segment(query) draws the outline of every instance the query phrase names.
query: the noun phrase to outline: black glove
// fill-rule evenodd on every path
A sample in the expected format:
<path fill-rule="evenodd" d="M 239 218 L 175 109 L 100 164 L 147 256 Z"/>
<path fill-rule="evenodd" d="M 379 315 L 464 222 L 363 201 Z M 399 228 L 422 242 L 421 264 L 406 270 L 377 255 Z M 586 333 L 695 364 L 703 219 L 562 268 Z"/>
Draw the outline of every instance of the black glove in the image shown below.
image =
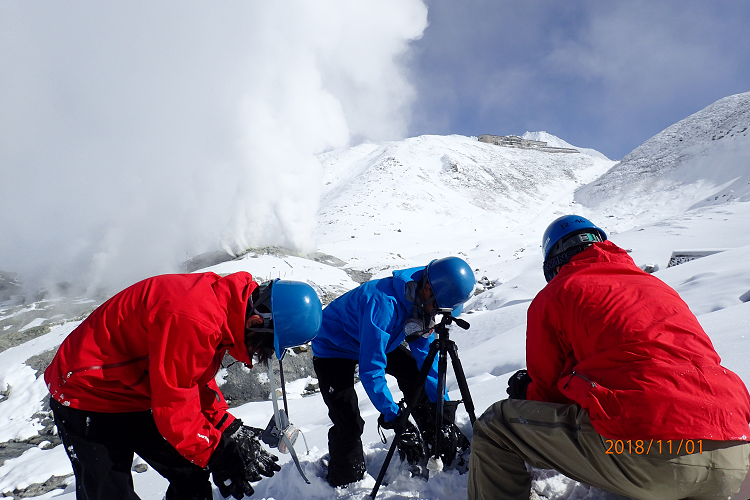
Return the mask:
<path fill-rule="evenodd" d="M 236 499 L 242 499 L 246 495 L 252 495 L 254 490 L 246 478 L 244 473 L 245 465 L 236 442 L 229 436 L 241 426 L 241 421 L 237 418 L 223 433 L 219 444 L 209 460 L 208 467 L 212 474 L 213 481 L 224 498 L 232 496 Z"/>
<path fill-rule="evenodd" d="M 422 404 L 417 406 L 412 414 L 421 432 L 421 436 L 428 456 L 438 455 L 446 466 L 450 466 L 455 458 L 459 457 L 469 448 L 470 444 L 467 438 L 455 424 L 457 408 L 461 401 L 443 401 L 443 417 L 441 429 L 440 450 L 434 451 L 435 438 L 435 432 L 437 428 L 436 413 L 437 403 Z"/>
<path fill-rule="evenodd" d="M 263 478 L 260 476 L 271 477 L 282 468 L 277 463 L 278 457 L 266 451 L 262 446 L 259 440 L 263 433 L 262 429 L 240 425 L 238 429 L 233 433 L 230 436 L 237 444 L 245 464 L 245 476 L 248 481 L 258 481 Z"/>
<path fill-rule="evenodd" d="M 249 481 L 259 481 L 262 475 L 270 477 L 281 468 L 275 463 L 279 458 L 265 451 L 258 441 L 258 437 L 262 434 L 262 430 L 244 426 L 240 419 L 236 419 L 223 433 L 219 444 L 209 460 L 208 467 L 213 476 L 213 480 L 223 497 L 233 496 L 237 500 L 241 499 L 246 495 L 252 495 L 254 491 Z"/>
<path fill-rule="evenodd" d="M 416 426 L 409 421 L 407 421 L 400 435 L 397 445 L 400 458 L 413 465 L 418 464 L 425 455 L 423 442 L 420 434 Z"/>
<path fill-rule="evenodd" d="M 508 387 L 506 391 L 510 398 L 515 399 L 521 399 L 525 400 L 526 398 L 527 387 L 532 381 L 526 370 L 519 370 L 508 380 Z"/>

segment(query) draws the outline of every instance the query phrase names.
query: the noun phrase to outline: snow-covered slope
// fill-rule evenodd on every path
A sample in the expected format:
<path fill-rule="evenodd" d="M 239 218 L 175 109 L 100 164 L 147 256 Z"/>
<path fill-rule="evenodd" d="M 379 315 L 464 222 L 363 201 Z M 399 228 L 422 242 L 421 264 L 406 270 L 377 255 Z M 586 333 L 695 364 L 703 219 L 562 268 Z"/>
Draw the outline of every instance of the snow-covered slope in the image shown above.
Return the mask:
<path fill-rule="evenodd" d="M 593 149 L 574 146 L 567 142 L 555 136 L 544 131 L 532 132 L 526 131 L 521 137 L 524 139 L 546 142 L 549 147 L 572 149 L 576 149 L 582 154 L 588 155 L 599 159 L 610 160 L 604 154 Z"/>
<path fill-rule="evenodd" d="M 613 213 L 636 215 L 650 211 L 652 216 L 673 215 L 689 209 L 733 200 L 744 201 L 750 200 L 750 92 L 724 98 L 660 132 L 630 153 L 608 172 L 592 183 L 579 189 L 575 196 L 576 201 L 590 207 L 607 208 Z"/>
<path fill-rule="evenodd" d="M 562 213 L 582 213 L 604 228 L 615 243 L 629 250 L 637 265 L 658 264 L 661 269 L 654 274 L 676 289 L 696 314 L 728 367 L 750 385 L 750 230 L 750 203 L 740 189 L 750 145 L 738 124 L 747 118 L 748 94 L 726 99 L 670 128 L 631 153 L 618 166 L 597 154 L 554 154 L 482 144 L 471 138 L 426 136 L 394 142 L 362 145 L 320 156 L 325 168 L 324 191 L 317 233 L 320 251 L 345 261 L 315 262 L 287 255 L 251 255 L 212 267 L 218 273 L 246 270 L 258 276 L 312 280 L 324 293 L 341 292 L 356 285 L 343 271 L 357 269 L 383 276 L 391 269 L 425 264 L 430 258 L 451 254 L 467 259 L 486 289 L 466 304 L 464 318 L 472 324 L 468 331 L 452 331 L 478 414 L 504 396 L 509 375 L 525 365 L 525 326 L 528 304 L 545 284 L 541 271 L 540 239 L 546 224 Z M 297 448 L 312 485 L 305 485 L 286 455 L 281 455 L 282 472 L 257 484 L 254 499 L 307 498 L 311 500 L 364 498 L 370 492 L 388 448 L 379 441 L 376 422 L 378 414 L 359 383 L 357 391 L 365 424 L 364 439 L 368 473 L 364 480 L 345 489 L 332 489 L 323 481 L 319 460 L 327 450 L 328 412 L 319 395 L 301 396 L 308 379 L 288 384 L 290 419 L 304 431 L 311 452 L 307 455 L 301 442 Z M 45 387 L 24 361 L 58 344 L 76 323 L 53 326 L 49 334 L 0 353 L 0 390 L 10 393 L 0 404 L 0 439 L 28 437 L 39 429 L 38 412 Z M 448 470 L 427 481 L 408 477 L 397 456 L 392 462 L 378 499 L 466 499 L 467 476 Z M 63 449 L 40 446 L 0 465 L 0 493 L 71 472 Z M 614 500 L 623 498 L 573 481 L 554 472 L 536 470 L 533 489 L 541 499 Z M 137 492 L 145 500 L 162 500 L 167 483 L 153 470 L 133 475 Z M 267 401 L 234 407 L 231 411 L 252 426 L 265 427 L 272 408 Z M 723 252 L 666 269 L 672 250 L 722 247 Z M 734 193 L 700 206 L 706 194 L 734 181 Z M 560 147 L 571 147 L 565 141 L 540 131 L 523 135 Z M 73 486 L 37 497 L 74 500 Z M 471 435 L 468 416 L 461 406 L 457 422 L 466 434 Z M 447 384 L 453 398 L 461 397 L 450 367 Z M 726 128 L 730 134 L 711 140 L 717 130 Z M 388 379 L 395 398 L 401 396 L 393 380 Z M 750 497 L 750 483 L 736 498 Z M 590 181 L 596 181 L 579 190 L 574 202 L 574 190 Z"/>
<path fill-rule="evenodd" d="M 558 154 L 499 146 L 479 142 L 474 138 L 455 136 L 422 136 L 400 141 L 377 144 L 365 144 L 346 150 L 331 152 L 320 156 L 324 167 L 324 188 L 316 236 L 320 250 L 338 257 L 359 268 L 377 271 L 389 267 L 403 267 L 420 264 L 443 253 L 466 253 L 487 241 L 497 240 L 494 250 L 508 256 L 526 244 L 517 235 L 529 234 L 529 227 L 543 224 L 534 220 L 538 214 L 559 203 L 569 205 L 573 189 L 598 177 L 615 163 L 609 160 L 580 154 Z"/>

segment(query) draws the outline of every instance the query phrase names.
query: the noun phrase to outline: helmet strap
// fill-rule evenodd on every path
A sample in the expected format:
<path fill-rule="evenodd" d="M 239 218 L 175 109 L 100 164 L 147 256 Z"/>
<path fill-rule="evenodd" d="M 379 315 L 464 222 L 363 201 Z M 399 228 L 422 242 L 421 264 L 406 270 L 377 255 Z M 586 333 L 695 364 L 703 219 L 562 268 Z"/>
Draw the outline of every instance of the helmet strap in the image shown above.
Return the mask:
<path fill-rule="evenodd" d="M 558 274 L 557 268 L 567 264 L 572 258 L 574 256 L 586 250 L 592 243 L 586 243 L 581 245 L 572 247 L 550 258 L 543 263 L 543 270 L 545 278 L 548 283 Z"/>
<path fill-rule="evenodd" d="M 437 310 L 436 296 L 435 298 L 434 290 L 432 290 L 432 297 L 426 300 L 422 299 L 420 294 L 425 293 L 426 286 L 430 285 L 427 274 L 426 269 L 420 281 L 419 292 L 417 295 L 419 299 L 420 303 L 420 309 L 423 313 L 424 309 L 424 305 L 433 304 L 433 310 Z"/>
<path fill-rule="evenodd" d="M 425 335 L 428 336 L 432 333 L 432 328 L 434 325 L 434 315 L 425 314 L 424 306 L 435 301 L 434 296 L 426 301 L 422 299 L 421 295 L 422 291 L 427 283 L 426 273 L 425 272 L 421 280 L 407 283 L 406 299 L 413 304 L 410 318 L 406 322 L 404 330 L 406 331 L 405 340 L 410 343 Z"/>
<path fill-rule="evenodd" d="M 246 321 L 250 316 L 257 315 L 263 319 L 263 324 L 251 329 L 256 332 L 274 333 L 273 318 L 270 300 L 273 280 L 262 284 L 253 291 L 248 301 L 246 311 Z"/>

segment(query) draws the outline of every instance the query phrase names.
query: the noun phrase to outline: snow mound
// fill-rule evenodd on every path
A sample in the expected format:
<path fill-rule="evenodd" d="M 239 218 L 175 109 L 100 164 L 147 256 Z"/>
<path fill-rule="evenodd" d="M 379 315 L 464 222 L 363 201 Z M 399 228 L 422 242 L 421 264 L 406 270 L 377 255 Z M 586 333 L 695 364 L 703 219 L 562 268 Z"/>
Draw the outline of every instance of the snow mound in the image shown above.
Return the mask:
<path fill-rule="evenodd" d="M 575 201 L 590 207 L 598 207 L 606 203 L 616 212 L 642 213 L 655 207 L 666 207 L 674 214 L 698 207 L 731 201 L 750 201 L 750 92 L 724 98 L 662 131 L 631 152 L 608 172 L 594 182 L 579 189 L 575 195 Z"/>
<path fill-rule="evenodd" d="M 544 131 L 532 132 L 526 131 L 521 137 L 524 139 L 547 142 L 547 146 L 558 148 L 576 149 L 582 154 L 605 160 L 610 160 L 605 155 L 600 152 L 593 149 L 577 147 L 555 136 Z"/>

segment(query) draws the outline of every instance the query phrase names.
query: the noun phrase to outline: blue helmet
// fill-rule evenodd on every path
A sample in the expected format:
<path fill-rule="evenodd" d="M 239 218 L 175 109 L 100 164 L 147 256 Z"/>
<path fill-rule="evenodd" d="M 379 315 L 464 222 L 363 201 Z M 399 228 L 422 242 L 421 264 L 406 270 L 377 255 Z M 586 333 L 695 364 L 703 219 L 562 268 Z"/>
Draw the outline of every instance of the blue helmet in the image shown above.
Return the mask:
<path fill-rule="evenodd" d="M 436 306 L 441 309 L 448 309 L 455 310 L 472 296 L 476 282 L 473 272 L 467 263 L 460 258 L 451 256 L 431 261 L 425 269 L 425 274 L 434 294 Z"/>
<path fill-rule="evenodd" d="M 578 215 L 565 215 L 554 220 L 545 230 L 542 240 L 542 251 L 544 258 L 543 272 L 548 283 L 557 273 L 557 267 L 565 264 L 575 255 L 593 243 L 607 240 L 606 233 L 587 219 Z"/>
<path fill-rule="evenodd" d="M 281 361 L 287 348 L 304 344 L 312 340 L 319 332 L 322 322 L 322 305 L 314 289 L 309 284 L 302 282 L 276 279 L 262 285 L 258 291 L 258 297 L 255 304 L 249 304 L 253 308 L 253 312 L 265 318 L 263 327 L 253 329 L 259 331 L 274 332 L 274 348 L 277 358 Z M 271 314 L 263 314 L 257 310 L 264 304 Z"/>

